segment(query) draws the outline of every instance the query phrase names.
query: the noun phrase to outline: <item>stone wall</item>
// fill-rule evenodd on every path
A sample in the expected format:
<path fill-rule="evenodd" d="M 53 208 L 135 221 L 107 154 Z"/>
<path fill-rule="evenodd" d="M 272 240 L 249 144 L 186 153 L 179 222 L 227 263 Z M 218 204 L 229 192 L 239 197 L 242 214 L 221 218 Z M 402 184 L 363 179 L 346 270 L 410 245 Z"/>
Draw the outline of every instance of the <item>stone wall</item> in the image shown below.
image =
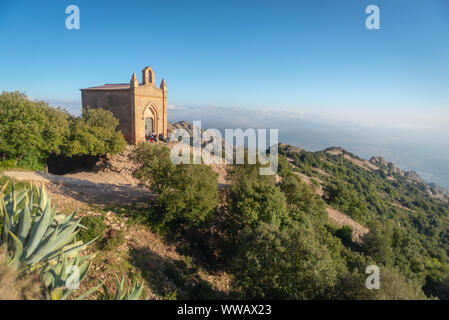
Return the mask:
<path fill-rule="evenodd" d="M 133 88 L 134 106 L 135 104 L 135 126 L 134 130 L 136 135 L 135 139 L 135 143 L 138 143 L 144 140 L 145 136 L 145 117 L 152 117 L 154 121 L 153 124 L 154 130 L 158 135 L 162 132 L 165 136 L 167 135 L 166 104 L 166 99 L 164 99 L 164 91 L 152 84 L 147 85 L 140 85 L 139 87 Z"/>
<path fill-rule="evenodd" d="M 108 91 L 104 90 L 92 91 L 82 91 L 82 108 L 100 108 L 108 110 L 112 112 L 114 116 L 118 119 L 120 123 L 118 128 L 122 133 L 127 141 L 130 142 L 133 140 L 132 124 L 131 103 L 130 90 L 112 90 Z"/>

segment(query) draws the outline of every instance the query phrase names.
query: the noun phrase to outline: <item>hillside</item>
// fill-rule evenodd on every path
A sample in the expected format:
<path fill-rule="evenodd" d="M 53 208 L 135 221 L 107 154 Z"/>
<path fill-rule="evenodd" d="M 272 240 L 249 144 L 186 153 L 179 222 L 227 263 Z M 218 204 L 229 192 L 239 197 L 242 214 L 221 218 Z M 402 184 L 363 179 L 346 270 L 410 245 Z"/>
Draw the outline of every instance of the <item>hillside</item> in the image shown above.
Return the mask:
<path fill-rule="evenodd" d="M 45 183 L 57 208 L 67 214 L 77 209 L 85 227 L 79 237 L 87 242 L 99 234 L 100 239 L 84 252 L 95 256 L 88 276 L 81 286 L 85 290 L 95 287 L 104 280 L 109 288 L 115 288 L 114 277 L 122 274 L 130 285 L 133 279 L 145 284 L 145 292 L 152 299 L 207 299 L 211 298 L 282 299 L 398 299 L 449 298 L 449 201 L 446 191 L 440 187 L 424 183 L 416 173 L 402 171 L 384 158 L 374 157 L 368 161 L 340 148 L 332 147 L 317 153 L 279 143 L 279 169 L 276 177 L 259 175 L 260 165 L 173 165 L 170 160 L 170 149 L 176 142 L 164 143 L 159 142 L 127 147 L 123 152 L 102 156 L 92 170 L 81 170 L 60 176 L 37 171 L 9 170 L 3 172 L 0 183 L 13 179 Z M 366 267 L 375 264 L 381 268 L 383 283 L 380 291 L 370 291 L 365 288 Z M 180 122 L 169 126 L 192 131 L 191 124 Z M 97 294 L 89 298 L 102 298 Z"/>
<path fill-rule="evenodd" d="M 279 144 L 280 154 L 286 157 L 293 166 L 295 171 L 318 186 L 327 205 L 333 209 L 341 211 L 359 223 L 368 227 L 372 224 L 378 222 L 388 227 L 394 228 L 396 233 L 401 235 L 407 243 L 407 249 L 402 250 L 409 260 L 406 267 L 400 261 L 394 262 L 398 267 L 403 268 L 412 277 L 426 278 L 428 283 L 424 286 L 424 291 L 428 293 L 436 288 L 445 292 L 439 297 L 447 297 L 447 289 L 443 289 L 444 285 L 435 283 L 443 279 L 448 279 L 449 228 L 449 198 L 447 190 L 434 184 L 427 184 L 414 172 L 406 172 L 400 169 L 394 164 L 381 157 L 372 157 L 369 161 L 361 158 L 341 148 L 335 147 L 316 152 L 309 152 L 287 145 Z M 403 256 L 396 256 L 396 260 L 403 260 Z M 439 280 L 431 279 L 433 276 Z"/>

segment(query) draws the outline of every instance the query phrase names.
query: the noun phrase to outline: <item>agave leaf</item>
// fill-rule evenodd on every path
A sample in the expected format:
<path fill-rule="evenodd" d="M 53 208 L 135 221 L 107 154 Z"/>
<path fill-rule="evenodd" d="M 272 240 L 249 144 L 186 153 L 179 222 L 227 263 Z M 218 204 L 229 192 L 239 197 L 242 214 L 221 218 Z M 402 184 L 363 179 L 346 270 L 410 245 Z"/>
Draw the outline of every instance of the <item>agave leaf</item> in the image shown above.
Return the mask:
<path fill-rule="evenodd" d="M 12 185 L 12 211 L 15 212 L 16 210 L 16 203 L 17 205 L 15 194 L 15 184 L 13 180 Z"/>
<path fill-rule="evenodd" d="M 98 235 L 97 237 L 86 243 L 81 242 L 83 241 L 77 241 L 78 245 L 70 248 L 70 249 L 64 251 L 64 254 L 70 254 L 75 253 L 85 248 L 94 242 L 100 237 Z"/>
<path fill-rule="evenodd" d="M 78 267 L 79 263 L 79 255 L 77 255 L 75 259 L 66 259 L 65 263 L 65 267 L 61 276 L 61 279 L 67 280 L 70 275 L 72 274 L 74 267 L 78 268 L 78 270 L 79 273 L 79 269 Z M 79 281 L 81 280 L 79 279 L 78 279 Z"/>
<path fill-rule="evenodd" d="M 104 295 L 106 299 L 107 300 L 111 300 L 111 296 L 109 294 L 107 286 L 103 283 L 102 288 L 103 286 Z"/>
<path fill-rule="evenodd" d="M 70 243 L 74 238 L 76 234 L 77 233 L 70 235 L 69 236 L 68 241 L 64 241 L 63 243 L 56 245 L 58 246 L 53 245 L 50 251 L 47 251 L 45 255 L 42 259 L 45 260 L 54 260 L 57 256 L 61 250 L 68 250 L 72 248 L 82 244 L 82 242 L 76 242 L 76 245 L 74 244 L 67 245 L 67 243 Z M 72 251 L 68 252 L 72 254 Z M 64 252 L 67 253 L 68 251 Z"/>
<path fill-rule="evenodd" d="M 60 225 L 55 221 L 52 221 L 48 227 L 42 239 L 42 241 L 46 241 L 53 233 L 56 229 L 58 227 L 60 231 L 58 232 L 60 232 L 62 228 L 58 226 Z"/>
<path fill-rule="evenodd" d="M 63 260 L 59 259 L 61 261 L 57 261 L 59 262 L 54 266 L 53 272 L 54 270 L 54 275 L 55 279 L 59 279 L 58 278 L 61 273 L 63 266 Z"/>
<path fill-rule="evenodd" d="M 28 191 L 29 190 L 22 190 L 18 192 L 14 191 L 10 195 L 10 196 L 6 198 L 6 207 L 8 210 L 10 215 L 13 216 L 17 210 L 17 208 L 25 198 Z"/>
<path fill-rule="evenodd" d="M 68 297 L 73 293 L 74 289 L 66 289 L 68 290 L 64 290 L 63 296 L 62 294 L 60 301 L 61 300 L 67 300 Z"/>
<path fill-rule="evenodd" d="M 73 221 L 74 218 L 78 211 L 79 210 L 75 210 L 72 214 L 66 216 L 66 217 L 61 223 L 61 225 L 63 225 L 67 224 L 72 221 Z"/>
<path fill-rule="evenodd" d="M 53 289 L 50 294 L 51 301 L 52 300 L 61 300 L 63 295 L 64 289 L 64 287 L 59 287 L 54 289 Z"/>
<path fill-rule="evenodd" d="M 0 190 L 0 196 L 4 194 L 3 193 L 6 189 L 9 183 L 7 180 L 5 184 L 4 184 Z"/>
<path fill-rule="evenodd" d="M 56 227 L 56 228 L 48 239 L 40 244 L 36 249 L 34 254 L 33 254 L 27 259 L 27 263 L 33 264 L 38 262 L 41 260 L 54 249 L 54 243 L 56 238 L 58 234 L 58 227 Z"/>
<path fill-rule="evenodd" d="M 54 245 L 54 250 L 58 250 L 59 249 L 63 246 L 67 244 L 75 237 L 78 232 L 75 232 L 76 226 L 77 225 L 72 225 L 67 227 L 61 231 L 59 231 L 57 236 L 54 240 L 53 247 Z"/>
<path fill-rule="evenodd" d="M 19 239 L 22 243 L 24 243 L 30 231 L 31 227 L 31 214 L 28 206 L 23 207 L 23 212 L 20 218 L 17 234 Z"/>
<path fill-rule="evenodd" d="M 102 286 L 104 286 L 104 281 L 102 281 L 99 285 L 90 289 L 82 294 L 75 299 L 78 300 L 83 300 L 87 298 L 90 295 L 96 291 Z"/>
<path fill-rule="evenodd" d="M 34 209 L 34 193 L 32 190 L 30 193 L 29 206 L 29 210 L 31 215 Z"/>
<path fill-rule="evenodd" d="M 133 290 L 130 292 L 129 296 L 129 300 L 138 300 L 142 293 L 143 289 L 143 283 L 139 286 L 138 287 L 135 283 L 133 286 Z"/>
<path fill-rule="evenodd" d="M 67 272 L 67 262 L 68 262 L 67 258 L 63 257 L 61 267 L 58 274 L 58 278 L 60 281 L 64 281 L 66 280 Z"/>
<path fill-rule="evenodd" d="M 100 237 L 96 237 L 87 243 L 83 243 L 83 241 L 76 241 L 76 242 L 69 245 L 64 246 L 61 250 L 58 250 L 58 252 L 53 252 L 46 257 L 47 261 L 52 261 L 56 259 L 61 253 L 67 256 L 74 256 L 81 250 L 82 250 L 89 245 L 98 239 Z"/>
<path fill-rule="evenodd" d="M 123 282 L 124 278 L 121 283 L 116 275 L 116 291 L 115 300 L 121 300 L 122 296 Z"/>
<path fill-rule="evenodd" d="M 29 240 L 29 244 L 25 251 L 25 258 L 29 258 L 34 251 L 38 246 L 44 235 L 50 222 L 52 221 L 53 217 L 52 213 L 49 209 L 50 203 L 47 203 L 46 209 L 41 216 L 39 222 L 32 228 Z"/>
<path fill-rule="evenodd" d="M 48 196 L 43 183 L 40 189 L 40 194 L 39 207 L 43 213 L 47 205 L 48 201 Z"/>
<path fill-rule="evenodd" d="M 23 252 L 23 246 L 21 241 L 11 232 L 10 231 L 10 235 L 13 240 L 14 248 L 15 248 L 14 255 L 14 256 L 11 262 L 10 262 L 13 267 L 15 268 L 19 267 L 20 263 L 21 263 L 21 259 Z"/>
<path fill-rule="evenodd" d="M 86 262 L 82 264 L 79 268 L 79 280 L 80 282 L 84 280 L 87 275 L 87 273 L 92 264 L 92 260 L 87 262 Z"/>
<path fill-rule="evenodd" d="M 77 241 L 77 242 L 67 245 L 49 254 L 46 258 L 46 260 L 50 263 L 56 263 L 57 260 L 59 263 L 60 258 L 64 252 L 64 250 L 68 251 L 70 249 L 82 244 L 82 241 Z"/>
<path fill-rule="evenodd" d="M 55 282 L 55 275 L 53 270 L 46 270 L 48 271 L 43 272 L 45 271 L 42 272 L 42 276 L 44 283 L 47 288 L 51 286 L 54 286 Z"/>
<path fill-rule="evenodd" d="M 11 224 L 10 218 L 5 207 L 3 201 L 1 204 L 3 208 L 3 212 L 5 212 L 3 219 L 3 237 L 2 241 L 5 246 L 8 247 L 8 238 L 10 230 Z"/>

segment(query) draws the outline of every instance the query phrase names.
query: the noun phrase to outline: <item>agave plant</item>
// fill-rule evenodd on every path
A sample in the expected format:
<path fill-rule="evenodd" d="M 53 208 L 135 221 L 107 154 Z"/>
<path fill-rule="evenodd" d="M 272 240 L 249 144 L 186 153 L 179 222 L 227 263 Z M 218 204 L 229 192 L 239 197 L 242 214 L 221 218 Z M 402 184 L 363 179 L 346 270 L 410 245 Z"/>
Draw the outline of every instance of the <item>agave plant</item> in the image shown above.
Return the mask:
<path fill-rule="evenodd" d="M 75 220 L 76 211 L 67 216 L 61 215 L 56 212 L 55 206 L 51 206 L 51 199 L 48 195 L 43 185 L 35 191 L 32 186 L 27 189 L 15 193 L 14 184 L 11 193 L 0 197 L 0 213 L 3 217 L 2 243 L 9 252 L 7 258 L 7 264 L 16 268 L 23 267 L 30 267 L 36 264 L 54 261 L 58 259 L 61 254 L 67 257 L 74 257 L 91 243 L 95 241 L 96 238 L 87 243 L 83 243 L 83 241 L 73 241 L 82 226 L 79 220 Z"/>
<path fill-rule="evenodd" d="M 70 258 L 63 255 L 60 256 L 57 262 L 47 262 L 42 270 L 41 274 L 46 288 L 46 297 L 50 300 L 66 300 L 79 288 L 79 284 L 84 280 L 92 263 L 91 255 L 81 257 L 78 253 L 75 258 Z M 97 290 L 103 283 L 85 292 L 77 297 L 75 298 L 78 300 L 84 299 Z"/>
<path fill-rule="evenodd" d="M 142 295 L 143 289 L 144 284 L 143 283 L 139 286 L 136 282 L 133 282 L 133 284 L 132 288 L 128 289 L 125 288 L 125 280 L 124 276 L 121 282 L 116 276 L 116 291 L 114 295 L 110 295 L 106 286 L 106 285 L 103 284 L 104 295 L 105 299 L 110 300 L 139 300 L 141 295 Z M 145 299 L 146 300 L 148 299 L 148 295 Z"/>

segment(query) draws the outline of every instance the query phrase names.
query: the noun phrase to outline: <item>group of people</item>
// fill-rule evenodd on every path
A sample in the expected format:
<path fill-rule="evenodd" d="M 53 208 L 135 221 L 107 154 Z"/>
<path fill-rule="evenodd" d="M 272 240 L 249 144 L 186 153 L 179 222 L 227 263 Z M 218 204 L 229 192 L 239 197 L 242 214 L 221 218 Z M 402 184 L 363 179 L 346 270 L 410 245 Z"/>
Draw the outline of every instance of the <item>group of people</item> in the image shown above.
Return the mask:
<path fill-rule="evenodd" d="M 145 140 L 148 142 L 157 142 L 159 140 L 163 142 L 167 142 L 167 140 L 164 136 L 163 133 L 160 133 L 158 137 L 155 132 L 152 132 L 145 136 Z"/>

